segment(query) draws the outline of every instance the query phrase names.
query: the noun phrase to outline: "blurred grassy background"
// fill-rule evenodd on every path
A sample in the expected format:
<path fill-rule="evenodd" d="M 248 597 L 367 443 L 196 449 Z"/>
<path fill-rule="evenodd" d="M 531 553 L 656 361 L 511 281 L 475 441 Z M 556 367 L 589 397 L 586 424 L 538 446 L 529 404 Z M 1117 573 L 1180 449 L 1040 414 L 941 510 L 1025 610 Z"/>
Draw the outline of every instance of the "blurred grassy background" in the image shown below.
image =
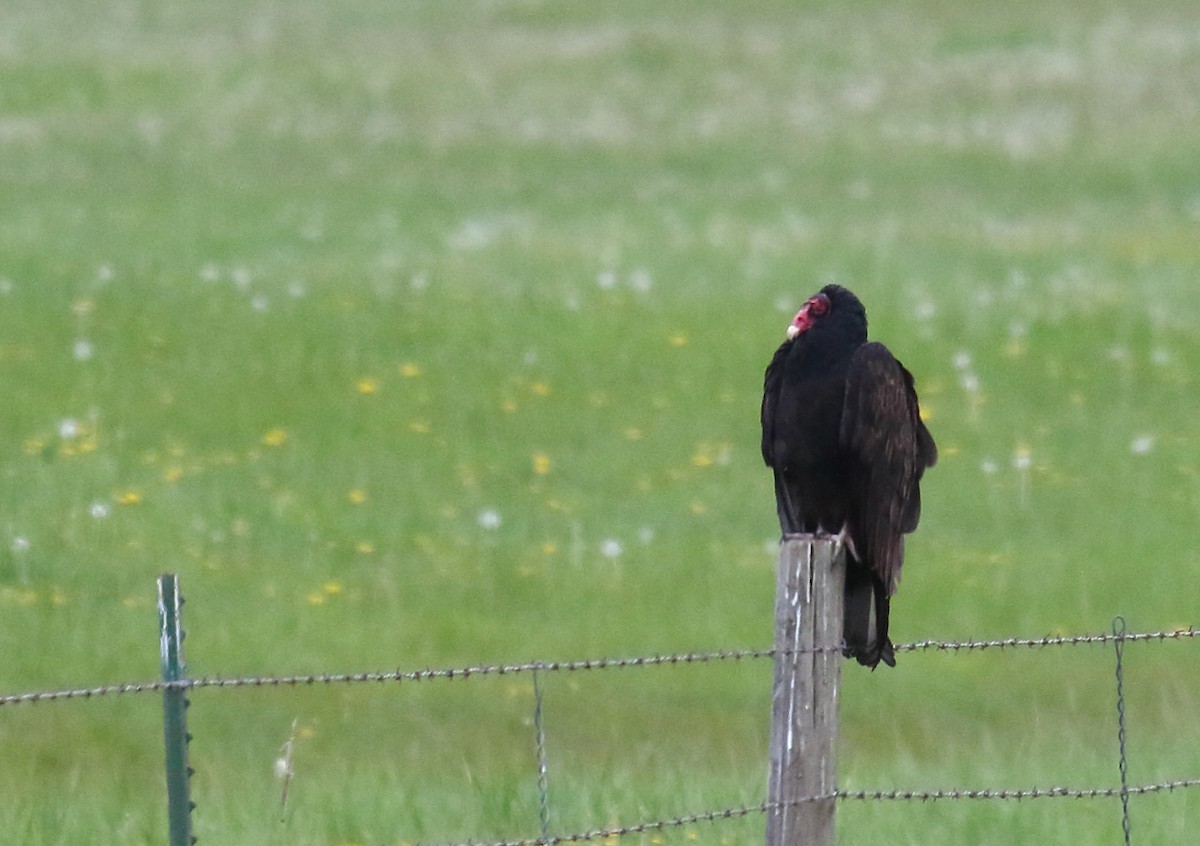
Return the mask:
<path fill-rule="evenodd" d="M 1104 631 L 1118 612 L 1138 631 L 1196 623 L 1194 527 L 1200 500 L 1196 419 L 1200 28 L 1190 3 L 1041 3 L 977 8 L 937 2 L 455 2 L 11 2 L 0 36 L 0 669 L 6 692 L 154 678 L 157 669 L 154 575 L 176 570 L 187 598 L 188 660 L 196 675 L 347 671 L 768 645 L 777 525 L 756 429 L 762 370 L 799 302 L 828 280 L 851 286 L 868 305 L 873 329 L 913 370 L 941 450 L 893 615 L 896 640 Z M 530 835 L 537 827 L 529 678 L 422 686 L 195 692 L 196 833 L 220 843 L 386 843 Z M 1031 653 L 903 656 L 895 672 L 846 670 L 840 771 L 848 789 L 1113 785 L 1116 778 L 1111 651 L 1078 647 Z M 554 830 L 564 832 L 762 801 L 771 667 L 761 662 L 545 678 Z M 0 832 L 22 843 L 161 843 L 165 826 L 157 699 L 142 696 L 0 709 Z M 842 838 L 857 843 L 1096 841 L 1119 830 L 1115 802 L 843 804 Z M 1132 779 L 1196 777 L 1196 646 L 1129 646 Z M 1147 842 L 1179 842 L 1200 820 L 1200 798 L 1183 794 L 1134 800 L 1135 827 Z M 761 839 L 761 817 L 628 838 L 643 843 L 741 843 Z M 296 720 L 295 778 L 282 822 L 272 765 Z"/>

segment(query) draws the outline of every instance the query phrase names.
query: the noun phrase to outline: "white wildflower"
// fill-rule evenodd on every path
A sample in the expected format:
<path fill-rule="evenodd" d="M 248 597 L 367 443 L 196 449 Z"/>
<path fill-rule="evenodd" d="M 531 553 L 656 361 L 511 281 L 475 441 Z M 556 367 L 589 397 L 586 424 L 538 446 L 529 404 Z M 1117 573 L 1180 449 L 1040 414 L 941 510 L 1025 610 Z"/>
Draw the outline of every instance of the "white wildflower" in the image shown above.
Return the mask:
<path fill-rule="evenodd" d="M 1154 436 L 1147 434 L 1137 436 L 1133 439 L 1130 445 L 1130 451 L 1136 455 L 1142 455 L 1147 454 L 1152 451 L 1155 445 L 1155 440 Z"/>
<path fill-rule="evenodd" d="M 85 362 L 93 358 L 94 354 L 94 345 L 89 341 L 85 339 L 79 339 L 74 342 L 72 350 L 72 355 L 76 361 Z"/>
<path fill-rule="evenodd" d="M 613 539 L 607 539 L 601 545 L 600 551 L 603 556 L 607 558 L 617 558 L 623 553 L 623 547 L 619 540 Z"/>

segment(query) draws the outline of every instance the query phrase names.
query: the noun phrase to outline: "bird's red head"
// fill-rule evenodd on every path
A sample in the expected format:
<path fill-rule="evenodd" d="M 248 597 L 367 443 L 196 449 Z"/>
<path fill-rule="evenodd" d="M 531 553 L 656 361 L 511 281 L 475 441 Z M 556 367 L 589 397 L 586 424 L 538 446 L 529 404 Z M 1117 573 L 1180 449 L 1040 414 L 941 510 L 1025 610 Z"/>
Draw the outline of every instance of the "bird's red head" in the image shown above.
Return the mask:
<path fill-rule="evenodd" d="M 830 298 L 824 293 L 818 293 L 805 302 L 787 329 L 786 335 L 789 340 L 793 339 L 810 328 L 817 319 L 828 313 L 831 305 Z"/>

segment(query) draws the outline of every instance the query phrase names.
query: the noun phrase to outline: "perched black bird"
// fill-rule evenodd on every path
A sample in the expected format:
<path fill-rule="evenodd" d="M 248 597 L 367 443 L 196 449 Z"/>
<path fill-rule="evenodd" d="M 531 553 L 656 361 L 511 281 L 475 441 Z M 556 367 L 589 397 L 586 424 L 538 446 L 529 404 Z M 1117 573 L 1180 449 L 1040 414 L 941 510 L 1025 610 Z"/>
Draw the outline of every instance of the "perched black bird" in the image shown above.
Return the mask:
<path fill-rule="evenodd" d="M 894 648 L 888 636 L 889 602 L 899 580 L 904 550 L 904 535 L 916 529 L 920 512 L 919 484 L 925 469 L 936 463 L 937 448 L 921 418 L 912 376 L 881 342 L 868 342 L 866 312 L 858 298 L 844 287 L 829 285 L 805 302 L 787 330 L 787 340 L 779 347 L 766 371 L 761 413 L 763 458 L 774 471 L 777 511 L 784 536 L 800 533 L 839 534 L 847 546 L 844 646 L 846 655 L 873 669 L 880 661 L 895 666 Z"/>

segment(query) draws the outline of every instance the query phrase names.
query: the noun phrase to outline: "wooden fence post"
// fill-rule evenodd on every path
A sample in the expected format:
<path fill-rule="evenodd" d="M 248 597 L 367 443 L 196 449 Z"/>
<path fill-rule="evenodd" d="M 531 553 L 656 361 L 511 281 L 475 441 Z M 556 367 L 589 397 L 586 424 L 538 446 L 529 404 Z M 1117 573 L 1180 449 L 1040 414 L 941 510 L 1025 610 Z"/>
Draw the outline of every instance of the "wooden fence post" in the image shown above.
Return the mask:
<path fill-rule="evenodd" d="M 804 535 L 785 538 L 779 550 L 775 623 L 775 652 L 768 801 L 771 806 L 767 821 L 766 846 L 830 846 L 835 842 L 836 782 L 835 744 L 838 724 L 838 696 L 842 660 L 845 564 L 844 548 L 829 538 Z"/>

